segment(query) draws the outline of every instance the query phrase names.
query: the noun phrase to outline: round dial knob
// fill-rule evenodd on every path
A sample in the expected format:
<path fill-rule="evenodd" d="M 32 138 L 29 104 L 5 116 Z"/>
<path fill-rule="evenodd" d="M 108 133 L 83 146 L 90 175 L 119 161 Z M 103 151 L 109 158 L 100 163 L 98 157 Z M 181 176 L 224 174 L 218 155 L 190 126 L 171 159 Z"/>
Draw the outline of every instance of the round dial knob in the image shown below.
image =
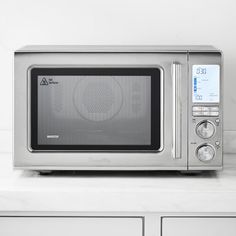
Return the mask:
<path fill-rule="evenodd" d="M 215 154 L 215 150 L 213 146 L 206 144 L 203 145 L 198 148 L 196 153 L 199 160 L 205 162 L 210 161 L 214 158 Z"/>
<path fill-rule="evenodd" d="M 215 125 L 209 121 L 206 120 L 206 121 L 201 122 L 197 125 L 196 132 L 198 136 L 204 139 L 205 139 L 209 138 L 213 136 L 215 132 Z"/>

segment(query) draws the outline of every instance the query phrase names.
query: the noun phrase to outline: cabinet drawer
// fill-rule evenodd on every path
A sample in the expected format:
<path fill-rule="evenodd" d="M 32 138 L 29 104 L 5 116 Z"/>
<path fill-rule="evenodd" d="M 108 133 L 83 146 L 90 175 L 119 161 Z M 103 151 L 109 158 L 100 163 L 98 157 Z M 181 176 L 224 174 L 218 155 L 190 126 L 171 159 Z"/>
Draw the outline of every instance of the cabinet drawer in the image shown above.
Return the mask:
<path fill-rule="evenodd" d="M 0 235 L 9 236 L 51 236 L 79 236 L 77 235 L 86 236 L 138 236 L 142 236 L 143 228 L 143 218 L 139 217 L 135 218 L 111 217 L 0 217 Z"/>
<path fill-rule="evenodd" d="M 222 235 L 229 236 L 235 236 L 236 234 L 236 218 L 224 217 L 178 217 L 165 217 L 163 218 L 162 219 L 162 236 L 224 236 Z"/>

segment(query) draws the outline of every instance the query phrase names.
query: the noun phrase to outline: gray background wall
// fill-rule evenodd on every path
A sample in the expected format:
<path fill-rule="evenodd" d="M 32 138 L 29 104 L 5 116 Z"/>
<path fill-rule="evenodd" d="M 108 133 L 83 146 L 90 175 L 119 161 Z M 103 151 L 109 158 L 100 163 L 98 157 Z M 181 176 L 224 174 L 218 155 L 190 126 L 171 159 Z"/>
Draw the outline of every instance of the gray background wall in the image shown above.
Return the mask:
<path fill-rule="evenodd" d="M 26 0 L 9 0 L 0 2 L 0 84 L 0 106 L 1 110 L 0 119 L 0 128 L 9 138 L 12 127 L 12 93 L 13 51 L 17 48 L 27 44 L 211 44 L 223 50 L 225 62 L 225 80 L 224 95 L 225 115 L 224 119 L 225 137 L 225 150 L 229 152 L 236 151 L 236 116 L 236 82 L 235 78 L 236 68 L 236 17 L 235 13 L 236 5 L 236 0 L 226 0 L 222 1 L 212 0 L 200 0 L 196 1 L 186 0 L 119 0 L 115 1 L 111 0 L 42 0 L 38 1 Z M 0 141 L 5 142 L 5 139 Z"/>

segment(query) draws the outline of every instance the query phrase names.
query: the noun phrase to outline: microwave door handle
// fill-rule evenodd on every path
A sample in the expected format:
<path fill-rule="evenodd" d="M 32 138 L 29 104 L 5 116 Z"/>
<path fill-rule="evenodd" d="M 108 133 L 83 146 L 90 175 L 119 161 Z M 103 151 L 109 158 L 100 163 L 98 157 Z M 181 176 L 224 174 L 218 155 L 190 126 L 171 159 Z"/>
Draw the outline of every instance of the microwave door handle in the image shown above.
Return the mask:
<path fill-rule="evenodd" d="M 181 108 L 180 89 L 180 82 L 181 70 L 181 66 L 179 63 L 175 62 L 172 65 L 172 74 L 173 94 L 173 150 L 172 148 L 173 157 L 174 159 L 178 159 L 181 158 Z"/>

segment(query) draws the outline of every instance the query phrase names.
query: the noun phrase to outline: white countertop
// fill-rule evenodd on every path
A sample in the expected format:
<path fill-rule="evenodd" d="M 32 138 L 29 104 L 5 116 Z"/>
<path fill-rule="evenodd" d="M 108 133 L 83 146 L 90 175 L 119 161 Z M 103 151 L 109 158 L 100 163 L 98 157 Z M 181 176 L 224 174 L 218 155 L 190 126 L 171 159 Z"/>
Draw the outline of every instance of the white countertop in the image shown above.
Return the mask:
<path fill-rule="evenodd" d="M 157 172 L 153 174 L 146 173 L 142 174 L 128 174 L 124 175 L 115 173 L 113 174 L 86 174 L 65 173 L 62 175 L 55 174 L 51 176 L 40 176 L 37 172 L 31 171 L 12 170 L 12 154 L 6 151 L 0 153 L 0 212 L 13 211 L 65 211 L 88 212 L 191 212 L 236 212 L 236 155 L 225 155 L 225 170 L 218 172 L 206 172 L 200 175 L 186 176 L 176 172 Z"/>

